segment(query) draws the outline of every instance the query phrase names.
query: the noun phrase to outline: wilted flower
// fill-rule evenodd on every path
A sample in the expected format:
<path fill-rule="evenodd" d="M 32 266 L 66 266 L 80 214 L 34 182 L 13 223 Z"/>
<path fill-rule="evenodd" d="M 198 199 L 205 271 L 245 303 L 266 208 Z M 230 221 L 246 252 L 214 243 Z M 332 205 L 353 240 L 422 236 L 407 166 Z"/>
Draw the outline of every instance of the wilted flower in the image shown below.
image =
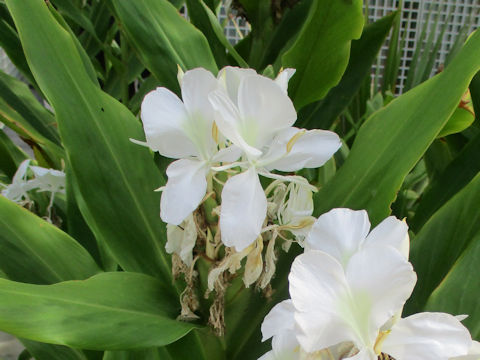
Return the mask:
<path fill-rule="evenodd" d="M 29 159 L 22 161 L 12 179 L 12 183 L 5 186 L 1 193 L 3 196 L 17 203 L 22 203 L 30 200 L 27 192 L 33 189 L 35 185 L 32 181 L 27 179 L 27 171 L 29 167 L 30 161 Z"/>

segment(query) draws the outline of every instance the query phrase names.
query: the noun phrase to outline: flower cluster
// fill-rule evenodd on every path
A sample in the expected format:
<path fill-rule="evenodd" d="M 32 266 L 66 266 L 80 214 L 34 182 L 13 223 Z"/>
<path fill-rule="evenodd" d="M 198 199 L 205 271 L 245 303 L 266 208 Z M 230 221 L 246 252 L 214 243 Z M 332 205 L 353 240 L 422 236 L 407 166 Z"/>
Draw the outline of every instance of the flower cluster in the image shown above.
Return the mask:
<path fill-rule="evenodd" d="M 166 157 L 175 159 L 166 170 L 168 181 L 161 189 L 160 217 L 167 223 L 168 235 L 167 251 L 181 258 L 183 265 L 192 267 L 196 258 L 202 255 L 215 263 L 208 279 L 209 291 L 223 288 L 223 272 L 235 273 L 241 266 L 241 260 L 247 257 L 243 280 L 247 287 L 257 281 L 262 288 L 266 287 L 275 269 L 274 245 L 277 237 L 284 239 L 287 247 L 296 235 L 305 236 L 305 229 L 312 225 L 312 192 L 317 190 L 306 179 L 290 173 L 306 168 L 321 167 L 342 146 L 339 137 L 333 132 L 321 130 L 308 130 L 292 127 L 297 117 L 294 106 L 287 93 L 288 81 L 294 73 L 294 69 L 284 69 L 274 80 L 258 74 L 253 70 L 225 66 L 216 77 L 204 69 L 198 68 L 183 73 L 180 69 L 178 76 L 182 99 L 166 88 L 158 88 L 147 95 L 142 104 L 141 115 L 147 142 L 133 141 L 144 145 Z M 262 254 L 265 240 L 268 242 L 264 267 Z M 264 178 L 265 191 L 259 176 Z M 290 239 L 284 232 L 291 234 Z"/>
<path fill-rule="evenodd" d="M 53 169 L 48 169 L 38 166 L 31 165 L 29 158 L 21 163 L 12 179 L 12 183 L 8 185 L 0 184 L 5 189 L 2 189 L 1 194 L 5 197 L 21 205 L 26 205 L 30 206 L 32 202 L 28 193 L 32 191 L 41 192 L 50 192 L 50 200 L 47 209 L 47 219 L 50 219 L 55 194 L 65 194 L 65 173 L 61 171 Z M 29 176 L 29 169 L 30 171 L 33 176 Z"/>
<path fill-rule="evenodd" d="M 370 232 L 370 224 L 366 212 L 347 209 L 334 209 L 317 219 L 305 241 L 305 252 L 294 260 L 289 277 L 291 298 L 276 305 L 266 317 L 262 325 L 263 341 L 272 338 L 272 350 L 263 356 L 260 360 L 334 360 L 341 359 L 364 360 L 388 359 L 403 360 L 472 360 L 480 358 L 480 343 L 473 341 L 468 331 L 460 322 L 465 316 L 456 317 L 443 313 L 421 313 L 401 318 L 403 306 L 411 294 L 416 282 L 416 275 L 408 260 L 409 244 L 407 224 L 393 217 L 387 218 Z"/>

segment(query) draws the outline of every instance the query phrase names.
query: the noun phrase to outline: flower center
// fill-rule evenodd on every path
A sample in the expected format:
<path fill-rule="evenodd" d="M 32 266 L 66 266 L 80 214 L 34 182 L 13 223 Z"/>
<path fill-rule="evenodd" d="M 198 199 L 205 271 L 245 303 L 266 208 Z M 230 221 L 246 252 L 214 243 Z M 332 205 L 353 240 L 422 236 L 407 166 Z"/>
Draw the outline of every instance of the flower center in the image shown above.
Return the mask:
<path fill-rule="evenodd" d="M 395 360 L 394 358 L 387 354 L 381 353 L 380 353 L 377 359 L 380 360 Z"/>

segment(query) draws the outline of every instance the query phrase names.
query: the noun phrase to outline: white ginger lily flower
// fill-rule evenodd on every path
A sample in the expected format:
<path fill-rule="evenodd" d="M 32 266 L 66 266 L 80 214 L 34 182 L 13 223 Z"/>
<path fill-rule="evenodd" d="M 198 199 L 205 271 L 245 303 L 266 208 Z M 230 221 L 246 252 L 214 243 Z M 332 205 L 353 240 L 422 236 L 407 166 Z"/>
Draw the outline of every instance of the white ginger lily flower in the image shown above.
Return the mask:
<path fill-rule="evenodd" d="M 480 358 L 480 342 L 476 341 L 473 341 L 471 346 L 467 354 L 460 356 L 451 358 L 448 360 L 479 360 Z"/>
<path fill-rule="evenodd" d="M 197 229 L 192 213 L 178 226 L 178 225 L 167 224 L 167 242 L 165 247 L 168 254 L 176 253 L 187 266 L 191 266 L 193 259 L 192 251 L 195 245 L 197 237 Z"/>
<path fill-rule="evenodd" d="M 168 180 L 161 197 L 160 214 L 163 221 L 170 224 L 178 225 L 191 213 L 197 208 L 206 194 L 207 186 L 206 177 L 212 163 L 223 161 L 236 161 L 241 154 L 233 147 L 218 149 L 219 141 L 217 129 L 214 123 L 214 111 L 208 99 L 208 94 L 218 88 L 218 83 L 215 77 L 205 69 L 198 68 L 186 72 L 179 77 L 183 102 L 179 99 L 177 95 L 165 88 L 158 88 L 147 95 L 142 104 L 141 115 L 146 137 L 146 145 L 166 157 L 180 159 L 172 163 L 167 169 Z"/>
<path fill-rule="evenodd" d="M 49 169 L 37 166 L 30 166 L 30 168 L 34 174 L 35 178 L 36 179 L 32 180 L 34 186 L 39 190 L 36 191 L 47 191 L 53 193 L 60 193 L 65 194 L 65 189 L 66 185 L 65 181 L 66 177 L 65 172 L 53 169 Z"/>
<path fill-rule="evenodd" d="M 36 186 L 32 180 L 27 180 L 27 171 L 29 167 L 30 161 L 29 159 L 22 161 L 12 179 L 12 184 L 8 185 L 2 190 L 1 194 L 8 199 L 17 203 L 21 203 L 29 199 L 27 192 L 33 189 Z"/>
<path fill-rule="evenodd" d="M 289 177 L 271 174 L 270 170 L 289 171 L 296 171 L 306 167 L 317 167 L 322 165 L 342 146 L 338 137 L 334 132 L 318 130 L 309 131 L 292 128 L 297 116 L 293 104 L 286 93 L 286 85 L 293 70 L 282 73 L 275 81 L 257 74 L 252 70 L 227 67 L 220 72 L 219 81 L 224 87 L 211 93 L 209 98 L 216 111 L 215 116 L 216 124 L 223 135 L 242 150 L 245 158 L 244 162 L 231 164 L 230 166 L 240 165 L 248 169 L 242 173 L 231 177 L 224 186 L 222 193 L 222 204 L 220 218 L 220 225 L 223 243 L 230 247 L 234 246 L 237 251 L 241 251 L 250 245 L 260 234 L 267 210 L 267 201 L 257 174 L 277 179 L 297 181 L 299 177 Z"/>
<path fill-rule="evenodd" d="M 416 276 L 411 265 L 397 250 L 390 246 L 377 245 L 365 247 L 353 254 L 345 267 L 335 258 L 322 251 L 310 250 L 295 259 L 289 278 L 290 292 L 295 310 L 294 316 L 299 332 L 297 338 L 302 348 L 309 353 L 321 350 L 342 342 L 351 341 L 359 352 L 348 359 L 357 360 L 376 360 L 380 354 L 387 354 L 398 360 L 444 360 L 467 353 L 472 341 L 468 330 L 452 315 L 440 313 L 421 313 L 401 319 L 388 330 L 384 330 L 384 326 L 403 305 L 411 293 L 416 281 Z"/>
<path fill-rule="evenodd" d="M 336 208 L 320 216 L 315 222 L 305 241 L 305 250 L 320 250 L 327 253 L 335 258 L 344 266 L 346 266 L 352 255 L 366 247 L 381 245 L 393 246 L 397 250 L 408 260 L 409 248 L 409 244 L 408 227 L 406 223 L 392 216 L 385 219 L 371 231 L 368 215 L 365 210 L 356 211 L 344 208 Z"/>

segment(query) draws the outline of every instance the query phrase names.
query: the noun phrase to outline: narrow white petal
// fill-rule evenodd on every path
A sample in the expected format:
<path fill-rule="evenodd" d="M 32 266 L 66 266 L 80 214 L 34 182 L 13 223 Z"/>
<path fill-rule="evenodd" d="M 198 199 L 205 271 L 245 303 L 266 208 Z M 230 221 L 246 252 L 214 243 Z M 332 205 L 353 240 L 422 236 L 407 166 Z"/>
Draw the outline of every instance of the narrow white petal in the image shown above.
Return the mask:
<path fill-rule="evenodd" d="M 293 125 L 296 120 L 297 116 L 295 109 L 291 100 L 273 80 L 262 76 L 247 76 L 241 81 L 238 96 L 238 107 L 242 122 L 239 129 L 241 134 L 248 144 L 259 149 L 268 144 L 278 132 Z"/>
<path fill-rule="evenodd" d="M 344 320 L 343 311 L 338 304 L 344 299 L 349 297 L 349 291 L 342 265 L 333 257 L 321 251 L 312 250 L 299 256 L 294 260 L 289 277 L 290 293 L 295 310 L 295 320 L 300 332 L 297 338 L 303 349 L 307 352 L 313 352 L 347 341 L 353 341 L 357 339 L 351 328 Z"/>
<path fill-rule="evenodd" d="M 195 245 L 197 237 L 197 229 L 192 213 L 182 222 L 181 226 L 167 224 L 167 242 L 165 247 L 168 254 L 176 253 L 187 266 L 191 266 L 193 259 L 192 251 Z"/>
<path fill-rule="evenodd" d="M 220 220 L 220 224 L 222 241 L 226 246 L 230 247 L 234 246 L 236 250 L 240 252 L 254 242 L 260 233 L 265 219 L 267 207 L 267 201 L 264 192 L 254 168 L 251 168 L 240 174 L 234 176 L 227 181 L 222 192 L 222 200 Z"/>
<path fill-rule="evenodd" d="M 471 338 L 467 329 L 452 315 L 443 313 L 419 313 L 400 320 L 395 324 L 390 333 L 386 338 L 382 347 L 382 352 L 389 354 L 398 360 L 447 360 L 452 357 L 463 355 L 467 353 L 471 344 Z"/>
<path fill-rule="evenodd" d="M 358 328 L 359 336 L 363 338 L 366 345 L 374 344 L 379 328 L 400 310 L 413 291 L 416 281 L 416 275 L 410 263 L 395 249 L 389 246 L 379 245 L 375 247 L 371 246 L 359 251 L 352 256 L 346 268 L 346 276 L 352 296 L 356 300 L 354 315 L 359 326 Z"/>
<path fill-rule="evenodd" d="M 291 77 L 295 74 L 296 70 L 292 68 L 286 68 L 281 71 L 277 76 L 275 80 L 275 81 L 286 94 L 288 91 L 288 84 Z"/>
<path fill-rule="evenodd" d="M 141 116 L 148 145 L 154 151 L 158 151 L 161 155 L 172 158 L 182 158 L 190 156 L 198 156 L 198 152 L 195 146 L 191 140 L 183 130 L 183 125 L 187 120 L 188 114 L 182 101 L 172 92 L 165 88 L 157 88 L 146 95 L 142 103 Z"/>
<path fill-rule="evenodd" d="M 288 299 L 290 300 L 285 300 L 275 305 L 265 317 L 263 322 L 261 326 L 262 336 L 262 342 L 286 330 L 294 330 L 295 324 L 294 313 L 295 309 L 293 305 L 292 300 Z"/>
<path fill-rule="evenodd" d="M 369 231 L 370 225 L 367 212 L 364 210 L 356 211 L 344 208 L 338 208 L 330 211 L 320 216 L 313 226 L 311 231 L 306 240 L 306 250 L 312 249 L 324 251 L 334 257 L 345 266 L 352 255 L 359 250 Z"/>
<path fill-rule="evenodd" d="M 409 242 L 408 227 L 406 222 L 400 220 L 393 216 L 390 216 L 384 220 L 371 231 L 365 242 L 365 246 L 369 246 L 371 245 L 375 246 L 380 244 L 392 246 L 402 253 L 407 260 L 408 258 L 410 240 Z"/>
<path fill-rule="evenodd" d="M 19 181 L 23 181 L 26 174 L 31 160 L 29 159 L 25 159 L 27 160 L 22 161 L 18 167 L 17 170 L 12 179 L 12 184 L 14 183 L 18 183 Z"/>
<path fill-rule="evenodd" d="M 296 171 L 305 168 L 317 168 L 325 164 L 341 146 L 341 142 L 337 134 L 331 131 L 319 130 L 312 130 L 296 135 L 300 131 L 305 131 L 302 129 L 297 129 L 296 134 L 289 137 L 279 137 L 277 141 L 273 140 L 284 156 L 275 161 L 271 162 L 267 167 L 269 169 L 274 169 L 287 172 Z M 293 136 L 298 136 L 298 138 L 293 138 Z M 286 132 L 290 133 L 291 131 Z"/>
<path fill-rule="evenodd" d="M 206 168 L 204 162 L 187 159 L 182 159 L 174 162 L 169 165 L 166 171 L 168 178 L 167 183 L 163 191 L 161 199 L 160 214 L 163 221 L 170 224 L 178 225 L 191 213 L 197 208 L 205 195 L 207 186 L 206 175 Z"/>
<path fill-rule="evenodd" d="M 239 159 L 242 154 L 242 150 L 238 147 L 234 145 L 230 145 L 229 147 L 219 150 L 217 154 L 215 154 L 212 158 L 212 162 L 234 162 Z"/>

